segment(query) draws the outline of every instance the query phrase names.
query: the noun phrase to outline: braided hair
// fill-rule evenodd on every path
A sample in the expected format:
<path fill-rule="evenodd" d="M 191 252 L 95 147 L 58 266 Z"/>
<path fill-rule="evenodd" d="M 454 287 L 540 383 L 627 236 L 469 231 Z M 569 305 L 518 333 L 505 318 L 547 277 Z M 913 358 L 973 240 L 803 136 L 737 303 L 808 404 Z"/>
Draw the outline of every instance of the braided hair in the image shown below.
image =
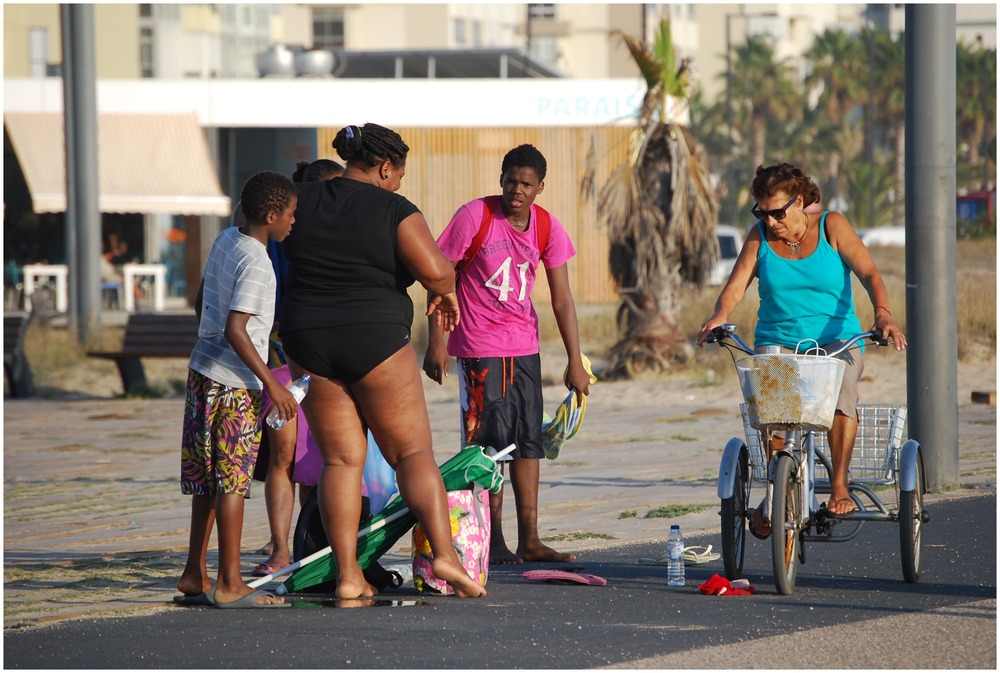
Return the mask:
<path fill-rule="evenodd" d="M 373 123 L 366 123 L 363 127 L 347 126 L 340 130 L 333 141 L 332 146 L 346 162 L 363 162 L 371 168 L 385 161 L 389 161 L 395 166 L 405 163 L 409 148 L 403 141 L 400 135 L 392 130 Z"/>
<path fill-rule="evenodd" d="M 505 175 L 510 168 L 519 167 L 533 168 L 538 176 L 539 180 L 544 180 L 546 175 L 547 165 L 546 160 L 540 151 L 532 145 L 528 144 L 523 144 L 509 151 L 505 156 L 502 162 L 501 173 Z"/>
<path fill-rule="evenodd" d="M 789 163 L 780 163 L 766 168 L 762 165 L 757 167 L 756 174 L 749 192 L 757 201 L 769 198 L 775 194 L 782 193 L 792 196 L 803 195 L 803 208 L 821 201 L 821 194 L 819 188 L 814 181 L 799 168 Z"/>
<path fill-rule="evenodd" d="M 270 171 L 262 171 L 251 176 L 246 182 L 241 190 L 240 201 L 247 222 L 258 224 L 263 223 L 270 212 L 280 213 L 288 207 L 293 198 L 297 197 L 297 190 L 293 182 L 283 175 Z"/>

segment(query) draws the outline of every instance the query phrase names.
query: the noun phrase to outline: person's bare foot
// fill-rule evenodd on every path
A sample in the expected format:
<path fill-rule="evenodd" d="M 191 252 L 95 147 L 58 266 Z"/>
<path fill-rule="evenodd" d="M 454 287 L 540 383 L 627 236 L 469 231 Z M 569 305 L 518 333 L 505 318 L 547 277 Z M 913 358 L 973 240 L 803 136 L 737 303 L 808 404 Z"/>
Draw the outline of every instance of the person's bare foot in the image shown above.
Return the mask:
<path fill-rule="evenodd" d="M 177 584 L 177 589 L 183 594 L 189 596 L 199 595 L 208 591 L 212 588 L 213 584 L 207 577 L 196 578 L 192 578 L 182 575 Z"/>
<path fill-rule="evenodd" d="M 359 580 L 342 576 L 338 582 L 335 594 L 335 599 L 357 599 L 371 597 L 377 594 L 377 590 L 364 580 L 363 574 Z"/>
<path fill-rule="evenodd" d="M 463 568 L 443 559 L 434 558 L 432 562 L 432 571 L 436 577 L 448 583 L 454 591 L 456 596 L 464 598 L 482 597 L 487 595 L 486 589 L 473 580 Z"/>
<path fill-rule="evenodd" d="M 290 563 L 290 555 L 287 550 L 283 553 L 271 553 L 266 561 L 261 565 L 280 567 L 287 567 Z"/>
<path fill-rule="evenodd" d="M 849 514 L 857 510 L 856 503 L 848 496 L 836 498 L 832 494 L 827 504 L 828 511 L 835 515 L 844 515 Z"/>
<path fill-rule="evenodd" d="M 272 540 L 269 540 L 265 545 L 255 551 L 255 555 L 262 555 L 271 556 L 274 551 L 274 545 Z"/>
<path fill-rule="evenodd" d="M 523 563 L 523 560 L 516 554 L 508 549 L 505 544 L 498 548 L 496 548 L 491 545 L 490 562 L 493 565 L 518 565 Z"/>
<path fill-rule="evenodd" d="M 217 585 L 214 598 L 216 605 L 225 605 L 236 602 L 258 591 L 244 584 L 240 590 L 223 592 Z M 268 593 L 262 593 L 253 600 L 254 604 L 258 605 L 281 604 L 285 602 L 285 598 Z"/>
<path fill-rule="evenodd" d="M 571 553 L 561 553 L 543 544 L 540 541 L 533 544 L 529 544 L 518 548 L 517 555 L 523 562 L 540 562 L 561 563 L 570 562 L 576 560 L 576 555 Z"/>

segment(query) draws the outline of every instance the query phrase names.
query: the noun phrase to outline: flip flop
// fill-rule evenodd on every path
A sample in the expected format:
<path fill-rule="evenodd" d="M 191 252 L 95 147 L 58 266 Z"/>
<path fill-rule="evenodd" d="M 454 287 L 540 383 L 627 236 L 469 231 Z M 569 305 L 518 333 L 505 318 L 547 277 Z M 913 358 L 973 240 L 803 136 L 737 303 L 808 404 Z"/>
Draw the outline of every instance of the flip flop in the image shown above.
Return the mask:
<path fill-rule="evenodd" d="M 276 594 L 262 590 L 257 590 L 233 602 L 226 603 L 214 602 L 215 607 L 224 609 L 235 608 L 287 608 L 292 606 L 290 602 L 277 603 L 259 604 L 255 602 L 258 597 L 265 596 L 273 596 Z"/>
<path fill-rule="evenodd" d="M 524 571 L 523 576 L 527 579 L 548 581 L 552 583 L 563 584 L 582 584 L 596 586 L 603 586 L 607 584 L 607 579 L 592 574 L 549 569 Z"/>
<path fill-rule="evenodd" d="M 270 564 L 266 563 L 261 563 L 256 566 L 251 573 L 251 576 L 258 577 L 265 577 L 285 568 L 288 564 L 276 563 L 272 563 Z"/>
<path fill-rule="evenodd" d="M 834 518 L 848 518 L 859 510 L 858 509 L 857 505 L 852 498 L 848 497 L 832 500 L 831 503 L 824 504 L 827 516 Z M 848 511 L 840 513 L 835 513 L 829 509 L 829 504 L 839 503 L 844 501 L 849 501 L 852 505 L 852 509 Z"/>
<path fill-rule="evenodd" d="M 706 546 L 691 546 L 685 548 L 683 557 L 685 566 L 697 565 L 720 559 L 722 555 L 712 551 L 713 547 L 711 544 Z M 639 558 L 639 563 L 643 565 L 669 566 L 669 557 L 655 558 L 644 558 Z"/>
<path fill-rule="evenodd" d="M 192 595 L 182 594 L 173 597 L 173 602 L 178 605 L 189 607 L 209 607 L 215 605 L 214 596 L 215 588 L 214 586 L 206 592 L 199 594 Z"/>
<path fill-rule="evenodd" d="M 712 544 L 705 546 L 695 546 L 685 547 L 683 554 L 685 565 L 697 565 L 720 559 L 722 555 L 712 551 Z"/>

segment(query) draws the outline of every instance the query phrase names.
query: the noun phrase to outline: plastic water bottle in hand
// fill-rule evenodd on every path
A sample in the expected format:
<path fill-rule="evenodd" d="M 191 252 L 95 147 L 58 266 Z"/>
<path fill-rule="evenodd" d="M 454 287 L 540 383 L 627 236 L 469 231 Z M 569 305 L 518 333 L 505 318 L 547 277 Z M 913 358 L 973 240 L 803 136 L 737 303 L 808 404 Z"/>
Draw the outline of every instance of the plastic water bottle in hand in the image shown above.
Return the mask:
<path fill-rule="evenodd" d="M 291 382 L 288 388 L 293 395 L 297 404 L 301 403 L 308 391 L 309 385 L 311 378 L 309 374 L 304 374 L 303 376 Z M 272 408 L 266 419 L 266 423 L 272 428 L 279 431 L 286 424 L 287 420 L 279 418 L 279 413 L 276 406 L 272 406 Z"/>
<path fill-rule="evenodd" d="M 684 538 L 681 533 L 679 525 L 672 525 L 670 531 L 667 543 L 668 569 L 668 586 L 685 586 L 685 569 L 683 556 L 684 546 Z"/>

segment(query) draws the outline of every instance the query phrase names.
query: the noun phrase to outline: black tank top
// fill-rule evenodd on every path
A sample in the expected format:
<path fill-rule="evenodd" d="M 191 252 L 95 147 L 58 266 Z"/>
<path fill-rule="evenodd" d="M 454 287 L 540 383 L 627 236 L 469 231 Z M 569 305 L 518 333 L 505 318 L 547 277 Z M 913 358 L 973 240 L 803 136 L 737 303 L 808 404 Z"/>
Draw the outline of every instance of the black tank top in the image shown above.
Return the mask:
<path fill-rule="evenodd" d="M 413 306 L 406 290 L 415 280 L 397 256 L 397 230 L 399 223 L 420 210 L 405 198 L 374 185 L 345 178 L 301 184 L 292 232 L 284 241 L 284 251 L 289 263 L 288 280 L 282 300 L 280 320 L 282 331 L 363 323 L 413 324 Z"/>

